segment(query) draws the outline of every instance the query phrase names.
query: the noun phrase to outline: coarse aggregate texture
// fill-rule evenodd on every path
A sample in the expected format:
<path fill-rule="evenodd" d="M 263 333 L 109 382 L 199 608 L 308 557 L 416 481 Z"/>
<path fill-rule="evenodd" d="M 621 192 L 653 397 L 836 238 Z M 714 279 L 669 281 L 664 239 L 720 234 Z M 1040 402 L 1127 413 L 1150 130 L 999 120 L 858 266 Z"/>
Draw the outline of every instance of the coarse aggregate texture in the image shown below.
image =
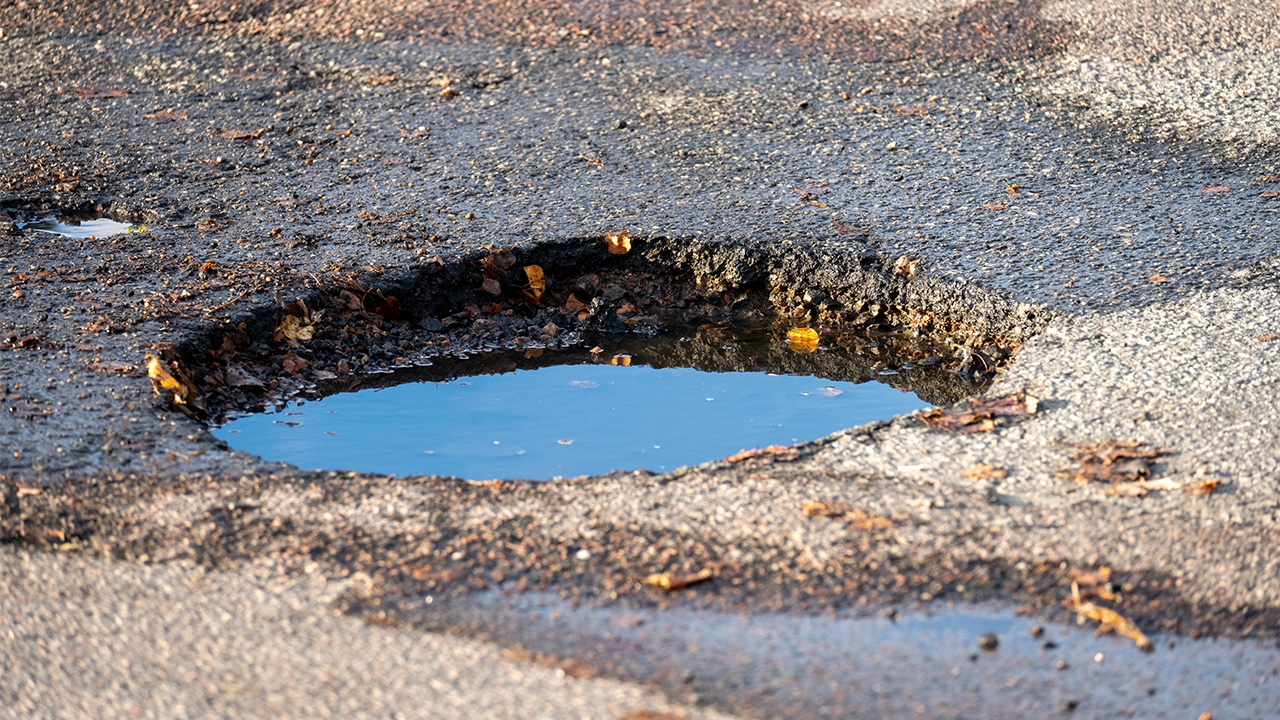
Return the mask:
<path fill-rule="evenodd" d="M 334 588 L 305 576 L 288 578 L 269 565 L 247 566 L 232 574 L 186 565 L 120 567 L 85 558 L 41 556 L 8 547 L 2 551 L 0 594 L 5 619 L 0 627 L 0 663 L 7 677 L 0 718 L 58 717 L 335 717 L 580 718 L 623 717 L 633 713 L 715 719 L 724 715 L 676 706 L 652 691 L 602 678 L 570 677 L 552 661 L 540 666 L 512 657 L 493 645 L 372 626 L 334 612 L 329 604 Z"/>
<path fill-rule="evenodd" d="M 1152 634 L 1280 636 L 1280 457 L 1273 447 L 1280 303 L 1276 288 L 1280 155 L 1276 142 L 1278 16 L 1265 2 L 970 2 L 966 0 L 667 3 L 243 3 L 17 2 L 0 5 L 0 259 L 0 449 L 0 532 L 8 541 L 4 603 L 43 611 L 5 642 L 0 698 L 35 692 L 8 665 L 50 667 L 41 698 L 90 702 L 105 715 L 143 706 L 162 716 L 259 711 L 277 690 L 291 712 L 371 707 L 438 715 L 469 704 L 481 717 L 514 707 L 583 707 L 583 715 L 626 717 L 652 677 L 551 683 L 534 650 L 503 659 L 469 639 L 505 625 L 504 617 L 460 628 L 433 621 L 428 596 L 459 604 L 481 589 L 543 590 L 626 609 L 661 609 L 809 617 L 942 601 L 1000 601 L 1059 620 L 1072 583 L 1108 567 L 1110 604 Z M 950 434 L 910 417 L 848 430 L 781 455 L 699 466 L 660 476 L 621 473 L 535 485 L 306 472 L 232 451 L 150 389 L 142 355 L 175 347 L 185 362 L 217 348 L 245 321 L 244 355 L 322 357 L 270 338 L 294 298 L 333 300 L 340 288 L 403 295 L 409 313 L 438 304 L 436 278 L 464 278 L 491 243 L 524 258 L 592 244 L 624 228 L 644 247 L 692 247 L 691 283 L 732 288 L 753 257 L 789 279 L 806 267 L 826 291 L 856 274 L 852 289 L 901 288 L 913 311 L 969 314 L 1016 335 L 1020 347 L 986 397 L 1030 391 L 1039 410 L 983 433 Z M 1212 495 L 1157 489 L 1142 497 L 1114 497 L 1063 476 L 1080 442 L 1139 440 L 1159 451 L 1154 477 L 1189 487 L 1218 482 Z M 74 591 L 78 612 L 197 619 L 243 602 L 245 624 L 202 634 L 143 624 L 84 636 L 65 599 Z M 420 652 L 424 643 L 459 667 L 495 668 L 487 680 L 431 696 L 406 681 L 381 694 L 357 690 L 375 657 L 394 678 L 448 672 Z M 103 211 L 151 230 L 97 241 L 57 238 L 7 224 L 46 216 Z M 419 339 L 406 328 L 376 319 L 368 297 L 348 365 L 358 371 L 389 363 Z M 174 655 L 244 657 L 224 686 L 148 680 L 163 638 Z M 255 606 L 317 619 L 300 641 L 276 622 L 251 626 Z M 697 702 L 748 715 L 750 694 L 706 686 Z M 33 636 L 62 638 L 103 661 L 78 670 Z M 644 578 L 712 569 L 714 577 L 681 591 L 655 590 Z M 247 701 L 236 678 L 269 667 L 277 678 Z M 331 366 L 272 376 L 300 387 Z M 1248 716 L 1250 705 L 1224 697 L 1210 712 Z M 1004 466 L 1004 476 L 965 477 L 977 463 Z M 129 689 L 86 696 L 88 679 Z M 902 255 L 920 262 L 902 278 L 891 272 Z M 274 642 L 297 642 L 296 653 L 262 654 Z M 22 546 L 58 547 L 93 557 L 65 557 Z M 400 629 L 361 626 L 334 608 Z M 808 503 L 844 510 L 810 518 Z M 104 669 L 115 652 L 132 664 Z"/>

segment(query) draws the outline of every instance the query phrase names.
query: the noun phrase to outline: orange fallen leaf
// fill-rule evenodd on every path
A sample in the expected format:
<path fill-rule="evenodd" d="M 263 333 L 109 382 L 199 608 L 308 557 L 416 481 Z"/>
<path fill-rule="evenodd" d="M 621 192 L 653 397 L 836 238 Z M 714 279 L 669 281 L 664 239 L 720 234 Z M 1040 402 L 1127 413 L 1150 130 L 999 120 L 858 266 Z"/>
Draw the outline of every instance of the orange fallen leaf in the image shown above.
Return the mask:
<path fill-rule="evenodd" d="M 670 591 L 679 590 L 710 579 L 714 576 L 714 572 L 709 567 L 695 573 L 683 575 L 674 575 L 669 572 L 651 574 L 643 580 L 645 584 Z"/>
<path fill-rule="evenodd" d="M 630 366 L 632 359 L 630 355 L 622 354 L 616 354 L 609 361 L 609 365 L 620 366 Z"/>
<path fill-rule="evenodd" d="M 782 445 L 771 445 L 764 448 L 743 449 L 736 453 L 725 458 L 725 462 L 736 463 L 751 459 L 766 458 L 780 460 L 791 460 L 799 457 L 799 452 L 793 448 Z"/>
<path fill-rule="evenodd" d="M 624 230 L 619 232 L 607 233 L 603 237 L 607 249 L 610 254 L 617 255 L 627 254 L 632 249 L 632 238 L 629 232 Z"/>
<path fill-rule="evenodd" d="M 788 331 L 786 341 L 792 351 L 797 353 L 804 354 L 811 353 L 817 350 L 819 345 L 819 336 L 817 332 L 810 328 L 800 327 Z"/>
<path fill-rule="evenodd" d="M 1010 184 L 1006 189 L 1006 193 L 1013 195 L 1017 195 L 1022 187 L 1018 184 Z"/>
<path fill-rule="evenodd" d="M 971 480 L 996 479 L 1003 479 L 1007 477 L 1008 473 L 1006 467 L 985 463 L 979 463 L 974 466 L 962 472 L 963 476 Z"/>
<path fill-rule="evenodd" d="M 1153 651 L 1152 643 L 1139 629 L 1132 621 L 1110 609 L 1082 600 L 1078 585 L 1073 582 L 1072 589 L 1072 596 L 1067 604 L 1069 608 L 1077 612 L 1079 624 L 1084 624 L 1086 618 L 1100 623 L 1096 634 L 1101 635 L 1114 632 L 1133 641 L 1142 651 L 1149 652 Z"/>
<path fill-rule="evenodd" d="M 178 404 L 185 404 L 187 397 L 187 388 L 163 367 L 159 358 L 147 352 L 146 356 L 147 373 L 158 395 L 162 390 L 172 393 L 174 402 Z"/>
<path fill-rule="evenodd" d="M 545 282 L 544 273 L 541 267 L 537 265 L 524 266 L 524 271 L 528 280 L 529 290 L 535 299 L 540 299 L 546 288 Z"/>

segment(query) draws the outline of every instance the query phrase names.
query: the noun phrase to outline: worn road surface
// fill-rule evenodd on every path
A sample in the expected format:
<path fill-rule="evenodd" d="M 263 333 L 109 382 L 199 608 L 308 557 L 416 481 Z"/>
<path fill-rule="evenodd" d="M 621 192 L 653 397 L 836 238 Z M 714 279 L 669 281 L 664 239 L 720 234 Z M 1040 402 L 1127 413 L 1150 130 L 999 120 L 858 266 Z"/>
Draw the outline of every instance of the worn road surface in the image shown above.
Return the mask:
<path fill-rule="evenodd" d="M 1271 718 L 1280 706 L 1280 165 L 1280 12 L 1261 1 L 1058 0 L 413 1 L 184 2 L 0 0 L 0 539 L 0 717 L 1158 717 Z M 876 332 L 888 347 L 917 332 L 948 350 L 938 379 L 915 379 L 912 360 L 876 360 L 949 412 L 896 418 L 777 452 L 657 474 L 629 471 L 543 483 L 305 471 L 234 451 L 209 433 L 225 413 L 363 382 L 368 373 L 484 347 L 571 344 L 578 330 L 644 327 L 651 304 L 721 319 L 747 310 L 822 329 L 824 348 L 840 333 Z M 106 216 L 148 229 L 107 238 L 71 238 L 22 226 L 33 219 Z M 982 400 L 952 406 L 956 377 L 974 372 Z M 512 275 L 530 261 L 547 269 L 547 296 Z M 603 237 L 626 231 L 631 253 L 611 255 Z M 589 308 L 566 307 L 568 288 L 593 299 Z M 147 378 L 148 352 L 172 380 Z M 785 344 L 763 367 L 789 368 Z"/>

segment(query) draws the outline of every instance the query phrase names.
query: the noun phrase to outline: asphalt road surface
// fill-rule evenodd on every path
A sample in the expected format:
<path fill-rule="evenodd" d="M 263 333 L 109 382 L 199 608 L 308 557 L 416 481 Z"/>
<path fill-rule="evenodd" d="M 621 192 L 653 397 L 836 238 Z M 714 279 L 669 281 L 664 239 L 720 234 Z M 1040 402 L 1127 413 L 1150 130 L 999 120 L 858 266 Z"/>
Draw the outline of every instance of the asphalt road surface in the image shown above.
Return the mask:
<path fill-rule="evenodd" d="M 1280 386 L 1280 14 L 1266 2 L 867 0 L 692 2 L 48 2 L 0 0 L 0 514 L 0 717 L 1160 717 L 1269 718 L 1280 705 L 1280 458 L 1275 442 Z M 234 451 L 208 432 L 226 414 L 317 390 L 360 387 L 374 372 L 487 348 L 571 345 L 587 329 L 642 329 L 672 307 L 714 319 L 752 312 L 822 329 L 822 342 L 870 331 L 883 347 L 853 374 L 886 370 L 946 411 L 895 418 L 782 450 L 679 469 L 531 483 L 306 471 Z M 22 227 L 31 220 L 108 215 L 147 231 L 79 240 Z M 792 350 L 743 361 L 700 335 L 678 363 L 797 371 Z M 528 262 L 547 269 L 545 291 L 518 271 Z M 632 250 L 615 256 L 603 238 L 623 231 Z M 915 362 L 936 349 L 944 362 L 929 376 Z M 173 378 L 148 379 L 147 353 Z"/>

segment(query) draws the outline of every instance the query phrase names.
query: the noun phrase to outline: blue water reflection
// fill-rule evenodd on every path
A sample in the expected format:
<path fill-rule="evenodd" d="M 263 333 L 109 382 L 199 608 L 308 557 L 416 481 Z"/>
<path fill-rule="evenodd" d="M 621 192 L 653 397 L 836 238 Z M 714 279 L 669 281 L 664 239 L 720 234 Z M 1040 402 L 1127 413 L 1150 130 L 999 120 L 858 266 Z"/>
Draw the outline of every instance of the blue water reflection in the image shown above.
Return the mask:
<path fill-rule="evenodd" d="M 883 384 L 839 382 L 808 376 L 774 375 L 762 372 L 720 373 L 684 368 L 625 367 L 606 365 L 559 365 L 539 369 L 466 377 L 448 382 L 421 382 L 333 395 L 317 401 L 292 403 L 279 413 L 243 416 L 214 432 L 237 449 L 310 469 L 339 469 L 398 474 L 435 474 L 474 478 L 518 478 L 541 479 L 635 469 L 663 471 L 725 457 L 741 449 L 813 440 L 841 429 L 927 407 L 917 396 Z"/>

